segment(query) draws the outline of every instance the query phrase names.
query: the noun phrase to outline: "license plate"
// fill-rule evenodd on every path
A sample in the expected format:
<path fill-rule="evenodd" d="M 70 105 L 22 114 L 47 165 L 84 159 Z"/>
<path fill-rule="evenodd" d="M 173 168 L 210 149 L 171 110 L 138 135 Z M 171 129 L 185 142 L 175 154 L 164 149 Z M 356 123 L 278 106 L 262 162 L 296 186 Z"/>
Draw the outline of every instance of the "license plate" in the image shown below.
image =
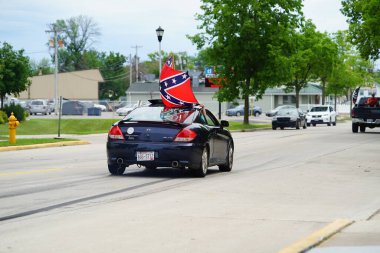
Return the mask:
<path fill-rule="evenodd" d="M 141 152 L 137 151 L 137 161 L 150 161 L 154 160 L 154 151 Z"/>

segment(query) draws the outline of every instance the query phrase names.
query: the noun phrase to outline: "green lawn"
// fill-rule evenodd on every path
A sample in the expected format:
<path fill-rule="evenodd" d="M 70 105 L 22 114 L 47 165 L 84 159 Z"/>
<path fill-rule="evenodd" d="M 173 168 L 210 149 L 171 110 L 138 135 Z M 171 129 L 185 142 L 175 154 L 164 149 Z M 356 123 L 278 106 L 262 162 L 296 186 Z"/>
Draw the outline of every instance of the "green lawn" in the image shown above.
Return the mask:
<path fill-rule="evenodd" d="M 113 123 L 117 122 L 117 119 L 61 119 L 61 134 L 78 134 L 82 135 L 86 134 L 107 133 Z M 58 130 L 58 123 L 57 119 L 31 119 L 21 123 L 16 130 L 16 135 L 36 135 L 53 134 L 57 134 Z M 263 128 L 268 128 L 271 126 L 268 124 L 255 124 L 245 125 L 241 122 L 235 122 L 231 121 L 230 124 L 229 130 L 241 130 Z M 0 127 L 0 140 L 5 138 L 6 140 L 8 137 L 8 124 L 2 124 Z"/>
<path fill-rule="evenodd" d="M 110 129 L 111 125 L 117 121 L 117 119 L 61 119 L 61 134 L 87 134 L 106 133 Z M 54 134 L 58 133 L 58 119 L 31 119 L 20 123 L 16 130 L 17 135 L 31 135 Z M 0 127 L 0 135 L 8 136 L 8 124 L 2 124 Z"/>
<path fill-rule="evenodd" d="M 39 138 L 35 139 L 16 139 L 16 143 L 14 144 L 9 144 L 8 140 L 4 141 L 0 141 L 0 147 L 15 146 L 31 145 L 36 144 L 52 143 L 70 141 L 78 141 L 78 139 L 72 139 L 64 138 L 60 139 L 48 138 Z"/>

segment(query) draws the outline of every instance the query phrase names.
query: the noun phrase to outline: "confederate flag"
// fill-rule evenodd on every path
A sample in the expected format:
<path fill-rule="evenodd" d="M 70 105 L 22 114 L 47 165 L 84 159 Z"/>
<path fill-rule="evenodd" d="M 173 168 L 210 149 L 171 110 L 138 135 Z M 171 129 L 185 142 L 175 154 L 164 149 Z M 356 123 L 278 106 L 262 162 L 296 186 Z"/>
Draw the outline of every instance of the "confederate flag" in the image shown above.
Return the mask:
<path fill-rule="evenodd" d="M 194 95 L 192 90 L 190 81 L 190 77 L 187 72 L 178 71 L 174 69 L 174 58 L 172 55 L 165 63 L 162 69 L 160 77 L 160 91 L 162 100 L 165 106 L 169 108 L 190 106 L 198 103 L 198 102 Z"/>
<path fill-rule="evenodd" d="M 355 104 L 357 100 L 359 94 L 360 86 L 359 87 L 355 89 L 352 95 L 353 104 Z"/>

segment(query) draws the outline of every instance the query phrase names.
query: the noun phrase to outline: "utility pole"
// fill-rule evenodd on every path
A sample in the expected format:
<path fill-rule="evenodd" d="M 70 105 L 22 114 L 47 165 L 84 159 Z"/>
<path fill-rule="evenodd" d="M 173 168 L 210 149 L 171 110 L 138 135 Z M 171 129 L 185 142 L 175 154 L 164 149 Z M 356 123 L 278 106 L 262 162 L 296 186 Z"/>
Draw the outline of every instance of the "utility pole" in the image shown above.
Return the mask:
<path fill-rule="evenodd" d="M 47 30 L 44 32 L 49 33 L 54 33 L 54 45 L 55 63 L 54 82 L 54 96 L 55 110 L 54 110 L 56 115 L 57 115 L 58 107 L 58 32 L 57 28 L 55 24 L 51 24 L 52 30 Z"/>
<path fill-rule="evenodd" d="M 136 82 L 138 82 L 139 73 L 138 72 L 138 48 L 142 48 L 142 46 L 135 45 L 137 46 L 132 46 L 132 48 L 135 48 L 136 52 L 135 56 L 136 72 Z"/>
<path fill-rule="evenodd" d="M 130 65 L 130 87 L 132 84 L 132 56 L 130 53 L 129 57 Z"/>

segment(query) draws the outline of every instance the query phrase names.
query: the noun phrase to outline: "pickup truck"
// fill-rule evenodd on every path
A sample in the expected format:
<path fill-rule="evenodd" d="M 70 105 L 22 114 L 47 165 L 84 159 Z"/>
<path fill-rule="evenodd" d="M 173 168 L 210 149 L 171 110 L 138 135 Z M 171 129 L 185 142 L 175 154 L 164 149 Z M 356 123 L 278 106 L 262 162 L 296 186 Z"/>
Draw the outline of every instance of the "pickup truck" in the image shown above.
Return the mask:
<path fill-rule="evenodd" d="M 352 122 L 352 132 L 357 133 L 359 129 L 361 133 L 362 132 L 365 132 L 366 128 L 367 127 L 371 128 L 380 127 L 380 106 L 378 102 L 375 106 L 368 106 L 367 101 L 368 97 L 362 97 L 355 105 L 352 110 L 351 112 Z M 380 97 L 377 97 L 377 100 L 380 101 Z"/>

